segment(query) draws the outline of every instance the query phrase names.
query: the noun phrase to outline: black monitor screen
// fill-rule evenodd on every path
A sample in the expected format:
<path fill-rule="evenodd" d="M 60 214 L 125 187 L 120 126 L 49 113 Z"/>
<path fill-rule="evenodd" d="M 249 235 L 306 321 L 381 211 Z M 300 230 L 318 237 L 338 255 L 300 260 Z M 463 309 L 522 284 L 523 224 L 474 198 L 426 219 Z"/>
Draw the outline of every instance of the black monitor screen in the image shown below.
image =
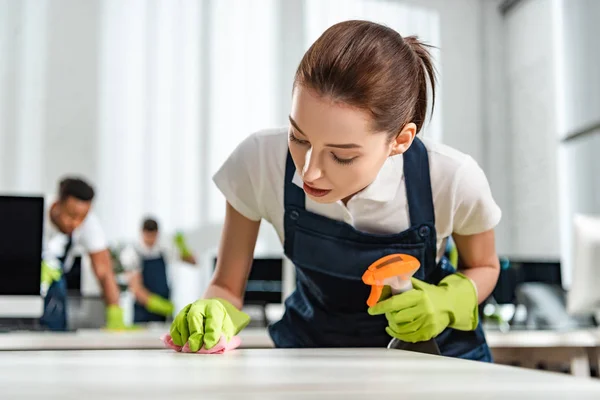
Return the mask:
<path fill-rule="evenodd" d="M 516 290 L 522 283 L 535 282 L 545 283 L 551 285 L 558 286 L 562 285 L 560 261 L 538 260 L 540 261 L 530 260 L 526 260 L 510 259 L 510 268 L 501 271 L 496 285 L 493 292 L 494 299 L 501 304 L 515 303 L 517 301 L 516 296 Z"/>
<path fill-rule="evenodd" d="M 0 196 L 0 295 L 40 295 L 40 279 L 42 244 L 42 238 L 44 203 L 42 197 L 30 197 Z"/>
<path fill-rule="evenodd" d="M 255 258 L 253 261 L 245 292 L 244 299 L 244 304 L 278 304 L 282 303 L 282 290 L 283 260 L 280 258 Z M 216 257 L 213 264 L 216 266 Z"/>

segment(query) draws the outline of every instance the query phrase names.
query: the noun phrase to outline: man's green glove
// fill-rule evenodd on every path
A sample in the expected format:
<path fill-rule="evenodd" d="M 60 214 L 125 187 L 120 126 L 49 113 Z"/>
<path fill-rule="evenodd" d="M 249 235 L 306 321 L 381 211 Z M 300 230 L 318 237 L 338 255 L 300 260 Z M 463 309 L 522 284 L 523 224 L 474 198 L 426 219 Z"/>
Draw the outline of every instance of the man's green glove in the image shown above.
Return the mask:
<path fill-rule="evenodd" d="M 431 285 L 412 277 L 413 289 L 394 296 L 375 305 L 368 310 L 369 314 L 374 315 L 385 314 L 388 321 L 386 331 L 389 335 L 405 342 L 419 342 L 428 340 L 437 336 L 447 327 L 465 331 L 474 330 L 478 323 L 478 303 L 476 290 L 471 280 L 458 272 L 446 277 L 437 285 Z"/>
<path fill-rule="evenodd" d="M 166 317 L 172 315 L 174 310 L 174 306 L 172 302 L 162 297 L 155 294 L 151 294 L 148 299 L 146 306 L 147 310 L 155 314 L 161 315 Z"/>
<path fill-rule="evenodd" d="M 60 267 L 54 266 L 49 262 L 44 259 L 41 264 L 41 284 L 49 286 L 54 282 L 61 280 L 62 272 Z"/>
<path fill-rule="evenodd" d="M 106 309 L 106 328 L 109 329 L 122 330 L 126 329 L 126 327 L 123 318 L 123 311 L 121 307 L 113 304 L 114 305 L 108 305 Z"/>
<path fill-rule="evenodd" d="M 181 257 L 190 257 L 192 254 L 187 245 L 184 237 L 183 233 L 179 232 L 175 235 L 174 240 L 174 242 L 176 246 L 180 253 Z"/>
<path fill-rule="evenodd" d="M 178 313 L 173 322 L 170 329 L 170 333 L 174 344 L 178 346 L 184 346 L 187 341 L 191 351 L 196 352 L 204 345 L 206 349 L 210 349 L 218 343 L 223 334 L 228 342 L 243 329 L 247 326 L 250 321 L 249 315 L 237 309 L 234 305 L 223 299 L 215 298 L 211 299 L 201 299 L 188 305 Z"/>

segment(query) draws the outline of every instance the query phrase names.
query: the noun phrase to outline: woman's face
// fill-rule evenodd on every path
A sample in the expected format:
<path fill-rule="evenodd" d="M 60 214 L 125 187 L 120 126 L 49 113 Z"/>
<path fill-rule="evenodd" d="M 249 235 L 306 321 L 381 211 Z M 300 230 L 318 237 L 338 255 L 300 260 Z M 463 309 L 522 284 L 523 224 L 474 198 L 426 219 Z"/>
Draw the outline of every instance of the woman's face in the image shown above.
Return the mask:
<path fill-rule="evenodd" d="M 294 90 L 290 117 L 289 148 L 297 170 L 304 183 L 304 190 L 311 199 L 321 203 L 331 203 L 340 200 L 345 202 L 372 183 L 389 155 L 402 153 L 410 144 L 399 147 L 399 139 L 390 142 L 388 132 L 373 132 L 371 118 L 367 112 L 319 96 L 313 91 L 298 85 Z"/>

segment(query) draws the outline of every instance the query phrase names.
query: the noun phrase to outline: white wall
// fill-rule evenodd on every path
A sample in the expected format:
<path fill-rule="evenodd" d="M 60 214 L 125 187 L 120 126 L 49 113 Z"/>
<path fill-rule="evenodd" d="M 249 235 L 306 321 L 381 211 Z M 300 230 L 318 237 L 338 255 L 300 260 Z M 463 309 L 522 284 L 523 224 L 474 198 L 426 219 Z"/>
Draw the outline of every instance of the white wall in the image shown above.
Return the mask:
<path fill-rule="evenodd" d="M 76 171 L 96 183 L 98 176 L 97 172 L 98 162 L 98 51 L 98 16 L 100 9 L 98 1 L 58 0 L 51 0 L 52 7 L 49 6 L 47 43 L 46 116 L 45 126 L 46 132 L 46 142 L 44 148 L 43 188 L 47 191 L 54 190 L 56 182 L 62 174 Z"/>
<path fill-rule="evenodd" d="M 1 4 L 0 18 L 4 19 L 0 25 L 3 30 L 0 64 L 0 98 L 3 104 L 0 108 L 0 155 L 3 160 L 0 167 L 0 191 L 33 192 L 52 192 L 55 188 L 57 179 L 65 173 L 75 171 L 85 175 L 93 181 L 96 177 L 96 138 L 97 60 L 95 56 L 97 37 L 97 22 L 98 2 L 70 0 L 35 1 L 29 0 L 19 2 L 4 0 Z M 36 45 L 26 45 L 32 42 Z"/>
<path fill-rule="evenodd" d="M 591 127 L 600 125 L 600 47 L 597 43 L 600 32 L 598 21 L 600 14 L 600 2 L 593 0 L 555 0 L 554 5 L 558 16 L 555 20 L 557 27 L 556 37 L 558 53 L 562 56 L 556 64 L 557 83 L 558 133 L 559 140 L 576 133 L 589 130 L 589 133 L 560 144 L 559 161 L 560 220 L 562 276 L 565 286 L 569 287 L 572 281 L 579 282 L 586 279 L 585 275 L 577 276 L 578 272 L 588 273 L 587 266 L 573 265 L 573 215 L 577 213 L 600 215 L 600 129 Z"/>
<path fill-rule="evenodd" d="M 562 19 L 556 22 L 561 24 L 560 31 L 560 50 L 563 54 L 565 60 L 561 64 L 560 79 L 563 85 L 561 92 L 560 106 L 564 109 L 559 133 L 561 137 L 569 133 L 600 123 L 600 47 L 598 40 L 600 33 L 600 2 L 596 0 L 555 0 L 556 7 L 562 10 Z"/>
<path fill-rule="evenodd" d="M 513 213 L 510 226 L 511 254 L 517 257 L 549 259 L 558 260 L 560 256 L 559 237 L 557 159 L 556 94 L 555 81 L 552 0 L 526 0 L 510 11 L 506 17 L 506 33 L 509 118 L 508 133 L 512 167 L 511 176 L 512 184 L 510 188 Z"/>
<path fill-rule="evenodd" d="M 0 3 L 2 12 L 0 12 L 0 47 L 2 56 L 0 60 L 0 131 L 0 156 L 2 160 L 2 166 L 0 170 L 0 191 L 4 188 L 26 192 L 38 189 L 41 179 L 40 173 L 30 174 L 17 173 L 13 170 L 18 166 L 21 171 L 26 168 L 36 171 L 40 171 L 43 161 L 39 156 L 43 145 L 41 132 L 45 121 L 45 88 L 44 84 L 46 57 L 46 43 L 43 39 L 47 26 L 47 2 L 43 1 L 35 4 L 31 1 L 15 2 L 5 0 Z"/>
<path fill-rule="evenodd" d="M 507 52 L 504 33 L 505 22 L 499 10 L 499 6 L 502 0 L 483 1 L 483 6 L 481 23 L 483 34 L 483 85 L 482 136 L 484 160 L 483 167 L 489 180 L 493 195 L 502 212 L 502 219 L 496 231 L 496 244 L 498 253 L 502 255 L 510 254 L 511 247 L 511 237 L 510 230 L 513 212 L 512 207 L 512 193 L 510 189 L 512 182 L 512 153 L 509 147 L 510 140 L 507 131 L 508 126 L 507 117 L 507 95 L 506 58 Z"/>

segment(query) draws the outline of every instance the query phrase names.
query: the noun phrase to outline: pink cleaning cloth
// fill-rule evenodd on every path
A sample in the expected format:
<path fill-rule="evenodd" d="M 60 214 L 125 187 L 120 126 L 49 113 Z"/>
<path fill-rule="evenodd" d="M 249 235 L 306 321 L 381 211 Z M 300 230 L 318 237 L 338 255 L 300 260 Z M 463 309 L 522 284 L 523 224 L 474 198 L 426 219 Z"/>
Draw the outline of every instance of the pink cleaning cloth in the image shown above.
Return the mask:
<path fill-rule="evenodd" d="M 201 349 L 194 353 L 199 354 L 221 354 L 227 351 L 232 350 L 240 346 L 241 340 L 238 336 L 234 336 L 228 343 L 225 336 L 221 336 L 220 340 L 213 348 L 206 350 L 203 344 Z M 189 343 L 187 343 L 183 346 L 179 346 L 174 344 L 172 338 L 170 334 L 164 334 L 160 339 L 165 345 L 165 346 L 178 352 L 189 353 L 193 353 L 189 348 Z"/>

